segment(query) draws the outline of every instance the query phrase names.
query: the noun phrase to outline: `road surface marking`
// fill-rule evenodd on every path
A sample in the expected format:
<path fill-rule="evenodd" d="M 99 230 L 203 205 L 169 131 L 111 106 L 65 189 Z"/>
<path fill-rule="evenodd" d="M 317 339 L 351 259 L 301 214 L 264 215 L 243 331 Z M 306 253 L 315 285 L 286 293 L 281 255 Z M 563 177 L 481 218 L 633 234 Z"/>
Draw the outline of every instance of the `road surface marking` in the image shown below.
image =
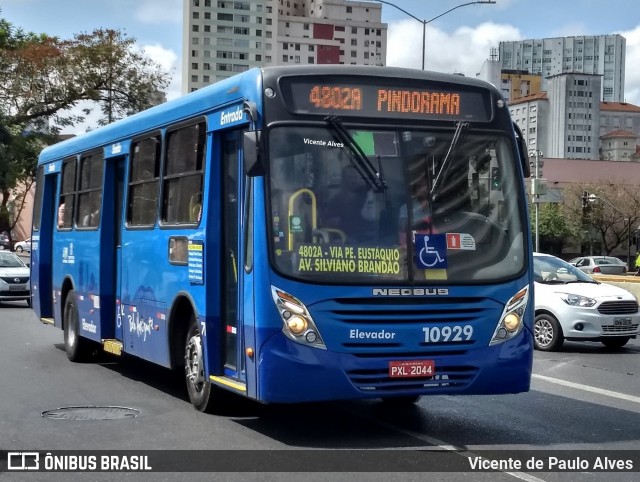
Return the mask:
<path fill-rule="evenodd" d="M 585 391 L 607 396 L 620 399 L 637 403 L 640 403 L 640 397 L 617 392 L 572 382 L 559 379 L 536 374 L 532 374 L 532 378 L 538 379 L 557 384 Z"/>
<path fill-rule="evenodd" d="M 454 452 L 462 457 L 477 456 L 473 451 L 464 448 L 449 444 L 444 441 L 438 439 L 418 432 L 413 430 L 403 428 L 393 424 L 373 417 L 369 415 L 364 415 L 360 412 L 355 412 L 354 410 L 342 408 L 344 410 L 353 413 L 360 417 L 374 421 L 376 424 L 384 426 L 394 431 L 399 432 L 417 439 L 424 441 L 447 451 Z M 515 478 L 528 482 L 544 482 L 546 481 L 528 473 L 512 471 L 500 471 Z M 480 458 L 486 459 L 485 456 Z"/>

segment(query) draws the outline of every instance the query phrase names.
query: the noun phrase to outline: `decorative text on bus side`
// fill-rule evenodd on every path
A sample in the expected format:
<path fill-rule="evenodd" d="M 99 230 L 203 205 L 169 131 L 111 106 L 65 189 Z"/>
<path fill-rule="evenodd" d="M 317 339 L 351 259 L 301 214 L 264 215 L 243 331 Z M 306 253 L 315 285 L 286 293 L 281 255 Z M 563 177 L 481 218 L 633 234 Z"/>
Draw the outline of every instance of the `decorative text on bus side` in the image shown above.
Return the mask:
<path fill-rule="evenodd" d="M 238 106 L 235 111 L 225 112 L 221 113 L 220 121 L 220 125 L 225 125 L 230 123 L 237 122 L 243 120 L 244 116 L 243 110 Z"/>

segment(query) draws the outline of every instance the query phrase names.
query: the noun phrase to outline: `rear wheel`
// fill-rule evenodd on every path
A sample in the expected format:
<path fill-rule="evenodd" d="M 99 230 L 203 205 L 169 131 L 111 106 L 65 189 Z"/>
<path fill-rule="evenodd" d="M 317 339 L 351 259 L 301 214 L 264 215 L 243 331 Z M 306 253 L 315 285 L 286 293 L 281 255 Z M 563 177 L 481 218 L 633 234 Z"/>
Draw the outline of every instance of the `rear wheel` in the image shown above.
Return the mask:
<path fill-rule="evenodd" d="M 75 362 L 81 362 L 87 360 L 91 352 L 92 345 L 90 341 L 80 336 L 79 326 L 79 318 L 74 289 L 67 294 L 63 313 L 64 333 L 64 342 L 67 355 L 70 361 Z"/>
<path fill-rule="evenodd" d="M 534 324 L 534 338 L 535 348 L 542 351 L 556 351 L 561 347 L 564 341 L 562 330 L 556 318 L 548 314 L 541 314 L 536 316 Z"/>
<path fill-rule="evenodd" d="M 195 317 L 192 315 L 186 337 L 184 352 L 184 361 L 185 379 L 189 398 L 194 407 L 200 411 L 210 413 L 214 410 L 214 395 L 217 390 L 206 377 L 204 362 L 204 353 L 202 339 Z"/>
<path fill-rule="evenodd" d="M 17 246 L 15 249 L 15 251 L 19 253 L 23 252 L 23 250 L 22 246 Z"/>
<path fill-rule="evenodd" d="M 605 347 L 610 348 L 620 348 L 626 345 L 630 338 L 628 337 L 619 337 L 615 338 L 611 338 L 603 339 L 602 342 Z"/>

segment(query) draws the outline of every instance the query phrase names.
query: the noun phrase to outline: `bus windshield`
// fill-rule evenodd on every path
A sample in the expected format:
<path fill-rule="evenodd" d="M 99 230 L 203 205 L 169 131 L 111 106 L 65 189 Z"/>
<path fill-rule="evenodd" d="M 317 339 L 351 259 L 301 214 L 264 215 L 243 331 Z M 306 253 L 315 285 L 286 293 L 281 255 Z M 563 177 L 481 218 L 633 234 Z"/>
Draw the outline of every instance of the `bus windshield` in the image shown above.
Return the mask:
<path fill-rule="evenodd" d="M 411 130 L 392 128 L 337 128 L 332 122 L 315 126 L 277 126 L 269 131 L 269 173 L 271 252 L 275 267 L 281 274 L 301 280 L 334 284 L 401 283 L 429 284 L 438 283 L 491 283 L 513 277 L 522 272 L 526 263 L 525 241 L 522 235 L 526 220 L 520 190 L 518 169 L 513 142 L 501 132 L 474 129 L 473 125 L 458 122 L 449 130 Z"/>

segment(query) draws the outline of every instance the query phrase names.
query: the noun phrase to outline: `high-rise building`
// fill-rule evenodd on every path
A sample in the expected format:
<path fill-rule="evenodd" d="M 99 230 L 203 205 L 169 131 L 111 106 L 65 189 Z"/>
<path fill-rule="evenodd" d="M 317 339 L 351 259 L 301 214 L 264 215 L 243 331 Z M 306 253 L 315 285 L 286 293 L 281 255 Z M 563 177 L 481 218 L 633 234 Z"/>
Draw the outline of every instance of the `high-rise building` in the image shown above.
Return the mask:
<path fill-rule="evenodd" d="M 547 91 L 547 82 L 549 77 L 563 73 L 597 74 L 603 77 L 599 101 L 624 102 L 625 61 L 626 39 L 617 33 L 613 35 L 579 36 L 499 42 L 499 62 L 501 69 L 522 70 L 542 76 L 542 90 Z"/>
<path fill-rule="evenodd" d="M 515 99 L 509 104 L 510 114 L 520 128 L 530 150 L 538 150 L 544 157 L 575 159 L 587 159 L 596 160 L 600 158 L 600 138 L 599 134 L 600 122 L 600 102 L 598 98 L 601 88 L 601 76 L 594 74 L 560 74 L 549 77 L 547 91 Z"/>
<path fill-rule="evenodd" d="M 386 65 L 387 24 L 381 22 L 381 4 L 343 0 L 184 0 L 183 17 L 183 48 L 182 91 L 186 93 L 257 66 L 300 64 L 341 64 Z"/>

